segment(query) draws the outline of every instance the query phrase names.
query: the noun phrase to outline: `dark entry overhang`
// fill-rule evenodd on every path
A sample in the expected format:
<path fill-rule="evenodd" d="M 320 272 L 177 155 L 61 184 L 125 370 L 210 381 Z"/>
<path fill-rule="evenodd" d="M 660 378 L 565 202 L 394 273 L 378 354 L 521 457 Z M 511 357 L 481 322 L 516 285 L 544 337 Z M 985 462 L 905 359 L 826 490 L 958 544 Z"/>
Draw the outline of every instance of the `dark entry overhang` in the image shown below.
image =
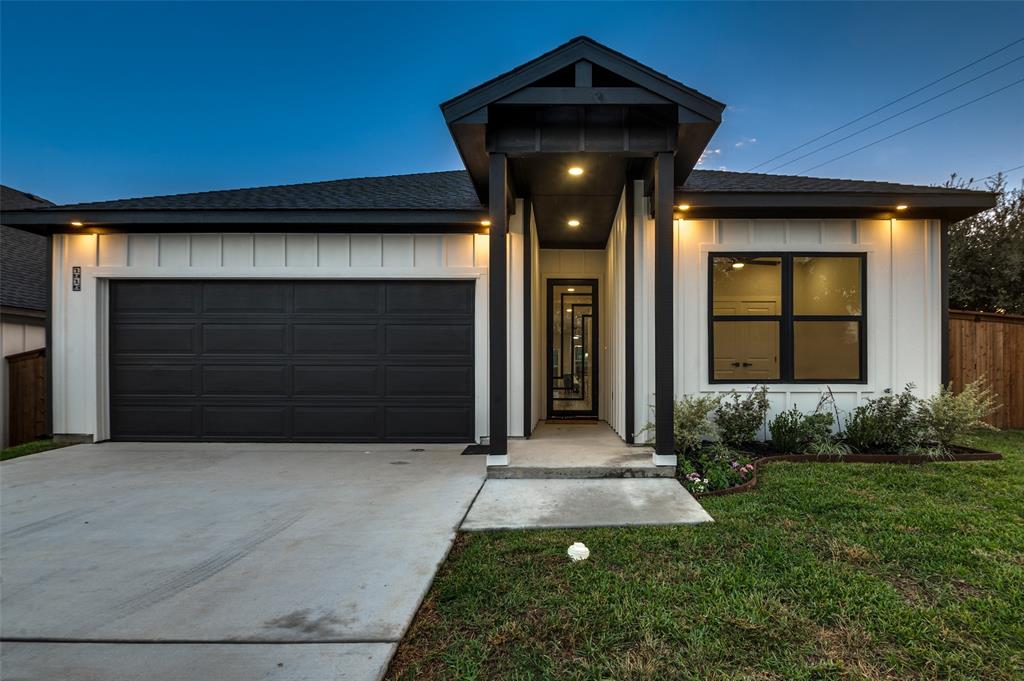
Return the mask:
<path fill-rule="evenodd" d="M 580 37 L 440 105 L 448 126 L 479 198 L 486 201 L 490 154 L 503 153 L 509 160 L 509 177 L 512 193 L 532 198 L 539 236 L 543 245 L 604 245 L 626 178 L 647 172 L 656 153 L 672 152 L 677 180 L 687 178 L 718 126 L 725 105 L 587 37 Z M 565 168 L 579 164 L 587 173 L 575 182 L 566 182 Z M 569 216 L 580 221 L 582 228 L 572 233 L 563 229 Z"/>

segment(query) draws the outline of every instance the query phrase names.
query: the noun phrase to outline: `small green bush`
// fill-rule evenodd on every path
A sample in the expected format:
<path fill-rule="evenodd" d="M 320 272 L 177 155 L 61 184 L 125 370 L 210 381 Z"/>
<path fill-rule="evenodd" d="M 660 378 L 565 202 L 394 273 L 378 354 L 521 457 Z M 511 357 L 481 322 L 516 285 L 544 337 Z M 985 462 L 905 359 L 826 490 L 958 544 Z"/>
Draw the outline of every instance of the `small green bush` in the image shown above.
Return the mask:
<path fill-rule="evenodd" d="M 998 430 L 983 420 L 999 408 L 997 397 L 987 384 L 984 376 L 967 385 L 960 394 L 954 394 L 951 386 L 944 386 L 932 397 L 921 401 L 919 411 L 920 420 L 927 440 L 934 443 L 940 453 L 948 452 L 953 442 L 982 429 Z"/>
<path fill-rule="evenodd" d="M 832 433 L 833 416 L 826 412 L 819 412 L 804 414 L 795 407 L 780 413 L 769 423 L 769 430 L 773 446 L 780 452 L 801 453 L 811 451 L 818 453 L 841 453 L 828 446 L 834 441 Z"/>
<path fill-rule="evenodd" d="M 720 401 L 715 411 L 715 420 L 722 442 L 732 448 L 741 448 L 757 439 L 758 431 L 765 423 L 767 413 L 770 405 L 767 396 L 768 386 L 762 386 L 743 396 L 734 391 Z"/>
<path fill-rule="evenodd" d="M 914 385 L 908 384 L 901 393 L 895 394 L 889 388 L 881 396 L 870 400 L 855 409 L 847 420 L 845 426 L 845 441 L 855 451 L 880 451 L 888 453 L 904 453 L 918 449 L 922 443 L 924 431 L 920 410 L 921 401 L 912 393 Z"/>
<path fill-rule="evenodd" d="M 705 440 L 717 440 L 717 430 L 711 416 L 719 402 L 719 397 L 714 395 L 685 396 L 682 401 L 674 401 L 673 408 L 674 447 L 677 455 L 684 457 L 693 456 Z M 639 433 L 656 433 L 654 422 L 648 422 Z M 653 438 L 649 443 L 654 444 Z"/>

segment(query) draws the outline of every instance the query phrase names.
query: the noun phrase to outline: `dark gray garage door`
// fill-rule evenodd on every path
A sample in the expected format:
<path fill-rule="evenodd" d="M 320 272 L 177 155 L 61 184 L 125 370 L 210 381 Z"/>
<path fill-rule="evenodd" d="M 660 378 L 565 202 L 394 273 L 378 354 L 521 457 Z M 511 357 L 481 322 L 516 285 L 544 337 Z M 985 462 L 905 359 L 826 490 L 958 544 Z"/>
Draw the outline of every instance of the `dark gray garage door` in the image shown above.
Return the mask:
<path fill-rule="evenodd" d="M 110 336 L 111 431 L 113 439 L 180 441 L 472 441 L 474 432 L 473 283 L 450 281 L 333 281 L 293 282 L 233 281 L 116 281 L 111 283 Z"/>

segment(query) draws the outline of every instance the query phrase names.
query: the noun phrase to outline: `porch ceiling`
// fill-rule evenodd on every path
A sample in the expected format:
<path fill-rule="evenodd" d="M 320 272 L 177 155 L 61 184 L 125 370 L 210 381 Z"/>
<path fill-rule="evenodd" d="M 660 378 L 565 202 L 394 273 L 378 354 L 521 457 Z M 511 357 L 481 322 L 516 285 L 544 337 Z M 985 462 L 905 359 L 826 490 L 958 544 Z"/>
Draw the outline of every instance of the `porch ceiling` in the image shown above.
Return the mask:
<path fill-rule="evenodd" d="M 625 183 L 629 164 L 634 160 L 611 154 L 579 153 L 575 154 L 547 155 L 515 159 L 510 161 L 512 179 L 517 192 L 523 192 L 530 197 L 534 208 L 537 232 L 541 247 L 582 248 L 604 248 Z M 576 177 L 567 171 L 572 167 L 582 168 L 584 172 Z M 569 220 L 579 220 L 579 226 L 570 227 Z"/>

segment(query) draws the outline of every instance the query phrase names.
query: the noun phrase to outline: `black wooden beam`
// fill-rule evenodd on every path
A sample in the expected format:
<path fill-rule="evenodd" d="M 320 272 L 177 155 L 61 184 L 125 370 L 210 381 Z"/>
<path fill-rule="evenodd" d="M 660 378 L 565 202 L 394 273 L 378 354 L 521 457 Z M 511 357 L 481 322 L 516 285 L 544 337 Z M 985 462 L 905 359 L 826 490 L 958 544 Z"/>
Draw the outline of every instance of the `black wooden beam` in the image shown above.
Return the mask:
<path fill-rule="evenodd" d="M 674 376 L 673 355 L 674 347 L 673 260 L 674 159 L 672 153 L 658 153 L 655 158 L 655 182 L 654 191 L 655 219 L 655 290 L 654 294 L 655 332 L 655 421 L 656 456 L 674 456 L 673 402 L 674 398 Z"/>
<path fill-rule="evenodd" d="M 524 416 L 523 429 L 523 437 L 530 437 L 532 429 L 532 343 L 532 267 L 532 212 L 530 198 L 525 198 L 523 204 L 523 335 L 524 351 L 523 364 L 524 368 L 523 385 L 524 398 L 523 412 Z"/>
<path fill-rule="evenodd" d="M 46 369 L 46 431 L 52 437 L 54 433 L 53 407 L 54 403 L 54 359 L 55 351 L 53 333 L 53 311 L 54 289 L 53 262 L 53 243 L 55 236 L 46 234 L 46 279 L 47 283 L 45 329 Z M 62 262 L 66 261 L 66 254 L 62 252 Z"/>
<path fill-rule="evenodd" d="M 508 224 L 507 191 L 508 162 L 504 154 L 497 153 L 490 156 L 489 191 L 490 221 L 488 278 L 489 282 L 489 362 L 490 366 L 489 383 L 489 436 L 490 442 L 489 457 L 507 456 L 507 299 L 506 237 Z"/>
<path fill-rule="evenodd" d="M 626 184 L 625 199 L 625 256 L 624 287 L 625 306 L 624 315 L 625 331 L 624 358 L 625 366 L 625 422 L 624 426 L 626 443 L 633 444 L 635 440 L 635 346 L 634 329 L 635 319 L 634 290 L 635 246 L 634 242 L 635 226 L 635 188 L 633 179 L 628 179 Z"/>
<path fill-rule="evenodd" d="M 588 88 L 592 87 L 592 65 L 589 61 L 583 60 L 575 62 L 575 84 L 577 88 Z"/>

